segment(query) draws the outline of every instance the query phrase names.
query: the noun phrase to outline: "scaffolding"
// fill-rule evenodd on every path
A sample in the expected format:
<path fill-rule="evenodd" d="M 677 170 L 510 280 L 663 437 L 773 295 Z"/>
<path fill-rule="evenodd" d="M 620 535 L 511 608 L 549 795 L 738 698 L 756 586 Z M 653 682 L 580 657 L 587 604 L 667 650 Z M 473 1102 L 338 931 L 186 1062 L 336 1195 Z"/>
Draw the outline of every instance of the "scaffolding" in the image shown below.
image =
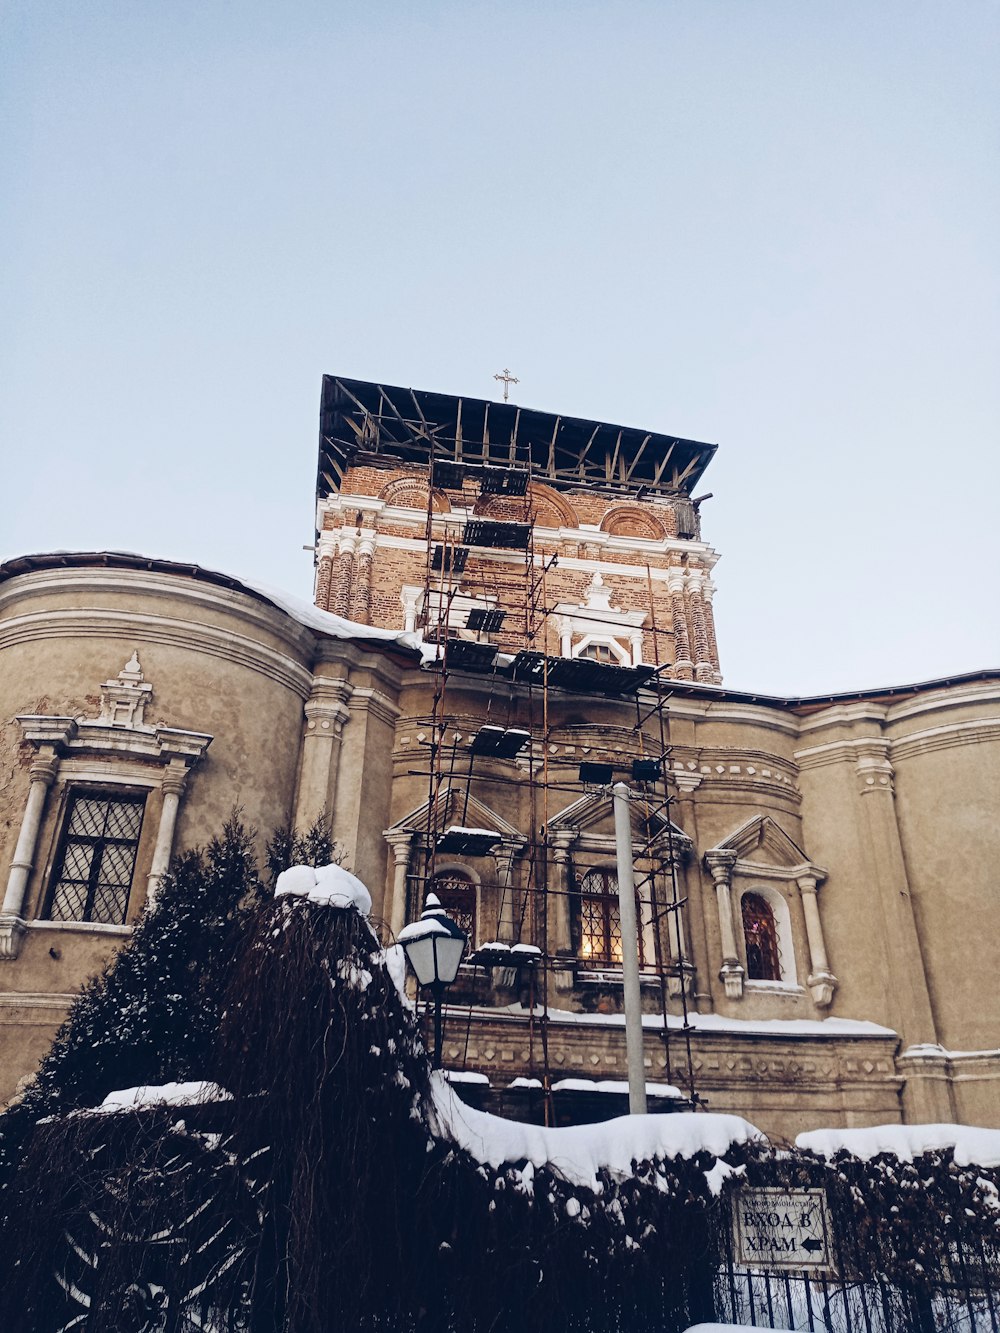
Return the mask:
<path fill-rule="evenodd" d="M 671 819 L 669 638 L 672 631 L 657 623 L 651 568 L 646 567 L 648 609 L 642 633 L 652 645 L 652 662 L 631 666 L 561 654 L 547 585 L 560 553 L 537 544 L 535 484 L 616 498 L 670 495 L 690 536 L 695 530 L 687 492 L 714 452 L 714 446 L 533 413 L 508 405 L 430 395 L 328 377 L 325 384 L 319 484 L 336 489 L 349 466 L 418 465 L 427 488 L 424 576 L 416 623 L 433 654 L 426 667 L 436 674 L 429 720 L 423 730 L 421 765 L 409 773 L 427 778 L 427 797 L 421 827 L 408 864 L 406 919 L 414 919 L 451 858 L 493 857 L 498 868 L 491 940 L 483 919 L 459 921 L 478 935 L 468 961 L 474 971 L 464 1014 L 465 1067 L 478 996 L 501 989 L 527 996 L 529 1066 L 541 1085 L 545 1124 L 555 1122 L 550 1045 L 552 977 L 567 965 L 565 932 L 580 892 L 559 853 L 555 815 L 586 794 L 600 800 L 615 781 L 627 780 L 632 793 L 634 860 L 645 982 L 658 984 L 666 1081 L 673 1084 L 678 1042 L 684 1051 L 685 1106 L 702 1104 L 694 1083 L 689 995 L 692 971 L 677 871 L 682 834 Z M 566 700 L 614 700 L 632 712 L 624 764 L 583 762 L 574 780 L 552 769 L 553 738 L 570 728 L 561 720 Z M 493 828 L 475 791 L 506 786 L 522 817 Z M 460 700 L 472 690 L 481 696 L 475 708 Z M 603 971 L 616 972 L 611 950 Z"/>

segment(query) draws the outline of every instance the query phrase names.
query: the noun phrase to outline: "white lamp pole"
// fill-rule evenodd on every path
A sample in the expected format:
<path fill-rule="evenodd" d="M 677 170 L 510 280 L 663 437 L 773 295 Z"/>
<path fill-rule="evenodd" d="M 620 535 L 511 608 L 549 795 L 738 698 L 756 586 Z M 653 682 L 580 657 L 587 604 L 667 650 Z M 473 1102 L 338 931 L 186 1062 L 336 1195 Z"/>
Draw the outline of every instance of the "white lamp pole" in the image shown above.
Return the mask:
<path fill-rule="evenodd" d="M 612 787 L 616 843 L 623 973 L 623 995 L 624 999 L 630 1114 L 646 1114 L 647 1108 L 639 971 L 638 938 L 633 863 L 632 831 L 629 809 L 630 791 L 626 783 L 618 782 Z"/>

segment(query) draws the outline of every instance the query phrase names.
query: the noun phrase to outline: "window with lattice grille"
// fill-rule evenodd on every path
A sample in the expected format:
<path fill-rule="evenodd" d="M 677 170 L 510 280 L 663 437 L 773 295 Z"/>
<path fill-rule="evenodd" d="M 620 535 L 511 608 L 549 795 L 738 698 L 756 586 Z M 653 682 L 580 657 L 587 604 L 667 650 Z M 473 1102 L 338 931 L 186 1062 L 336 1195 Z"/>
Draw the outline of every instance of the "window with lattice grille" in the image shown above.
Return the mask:
<path fill-rule="evenodd" d="M 54 921 L 80 921 L 119 925 L 125 923 L 145 803 L 145 795 L 130 796 L 75 792 L 71 795 L 47 912 L 48 918 Z"/>
<path fill-rule="evenodd" d="M 445 911 L 468 936 L 470 949 L 475 947 L 477 940 L 477 906 L 476 887 L 472 880 L 459 872 L 450 872 L 433 876 L 428 886 L 428 891 L 436 895 Z"/>
<path fill-rule="evenodd" d="M 762 895 L 747 892 L 742 899 L 742 913 L 746 952 L 748 980 L 778 981 L 782 979 L 778 934 L 773 909 Z"/>
<path fill-rule="evenodd" d="M 580 884 L 580 955 L 582 962 L 611 966 L 621 966 L 623 962 L 618 880 L 615 871 L 608 869 L 597 869 L 587 872 Z M 640 930 L 639 943 L 640 964 L 644 961 L 642 934 Z M 640 906 L 637 899 L 637 915 Z"/>

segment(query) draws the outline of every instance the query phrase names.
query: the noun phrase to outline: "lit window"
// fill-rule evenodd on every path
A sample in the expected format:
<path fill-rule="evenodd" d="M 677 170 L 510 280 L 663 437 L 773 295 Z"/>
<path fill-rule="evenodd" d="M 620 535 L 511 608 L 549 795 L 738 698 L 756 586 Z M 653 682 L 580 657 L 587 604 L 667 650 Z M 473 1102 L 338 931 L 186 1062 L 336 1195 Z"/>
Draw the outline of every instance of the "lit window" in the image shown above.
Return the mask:
<path fill-rule="evenodd" d="M 125 921 L 144 809 L 144 796 L 106 796 L 89 793 L 72 793 L 47 914 L 53 921 L 81 921 L 121 925 Z"/>
<path fill-rule="evenodd" d="M 622 965 L 622 943 L 620 917 L 618 880 L 615 871 L 606 869 L 594 869 L 585 874 L 580 886 L 580 957 L 585 962 L 616 966 Z M 640 932 L 639 947 L 641 964 L 642 960 L 642 940 Z"/>
<path fill-rule="evenodd" d="M 742 897 L 742 914 L 746 951 L 748 980 L 778 981 L 782 978 L 777 929 L 773 910 L 764 897 L 758 894 L 748 893 Z"/>
<path fill-rule="evenodd" d="M 449 872 L 433 876 L 428 886 L 428 891 L 436 895 L 445 911 L 468 936 L 470 948 L 474 948 L 477 937 L 477 911 L 476 886 L 469 877 L 459 872 Z"/>

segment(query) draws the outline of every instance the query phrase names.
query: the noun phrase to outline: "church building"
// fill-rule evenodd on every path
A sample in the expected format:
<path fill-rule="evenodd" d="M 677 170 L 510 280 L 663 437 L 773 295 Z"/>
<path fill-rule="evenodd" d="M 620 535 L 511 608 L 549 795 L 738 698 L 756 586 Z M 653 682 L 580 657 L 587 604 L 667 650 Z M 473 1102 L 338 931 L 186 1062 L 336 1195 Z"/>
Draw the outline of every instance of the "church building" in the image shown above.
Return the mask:
<path fill-rule="evenodd" d="M 1000 862 L 1000 671 L 810 699 L 752 695 L 724 685 L 712 610 L 717 554 L 703 533 L 699 489 L 716 447 L 668 434 L 327 375 L 321 396 L 314 606 L 204 568 L 111 552 L 29 555 L 0 565 L 0 1097 L 9 1100 L 38 1063 L 78 988 L 124 943 L 179 850 L 207 841 L 236 805 L 259 831 L 328 819 L 345 864 L 369 885 L 381 938 L 391 944 L 433 891 L 469 936 L 469 952 L 447 1006 L 443 1062 L 470 1097 L 501 1113 L 562 1123 L 624 1110 L 623 953 L 612 784 L 629 787 L 646 1068 L 657 1106 L 697 1104 L 744 1115 L 778 1138 L 821 1126 L 953 1121 L 1000 1127 L 1000 1003 L 985 986 L 994 953 L 995 866 Z"/>

